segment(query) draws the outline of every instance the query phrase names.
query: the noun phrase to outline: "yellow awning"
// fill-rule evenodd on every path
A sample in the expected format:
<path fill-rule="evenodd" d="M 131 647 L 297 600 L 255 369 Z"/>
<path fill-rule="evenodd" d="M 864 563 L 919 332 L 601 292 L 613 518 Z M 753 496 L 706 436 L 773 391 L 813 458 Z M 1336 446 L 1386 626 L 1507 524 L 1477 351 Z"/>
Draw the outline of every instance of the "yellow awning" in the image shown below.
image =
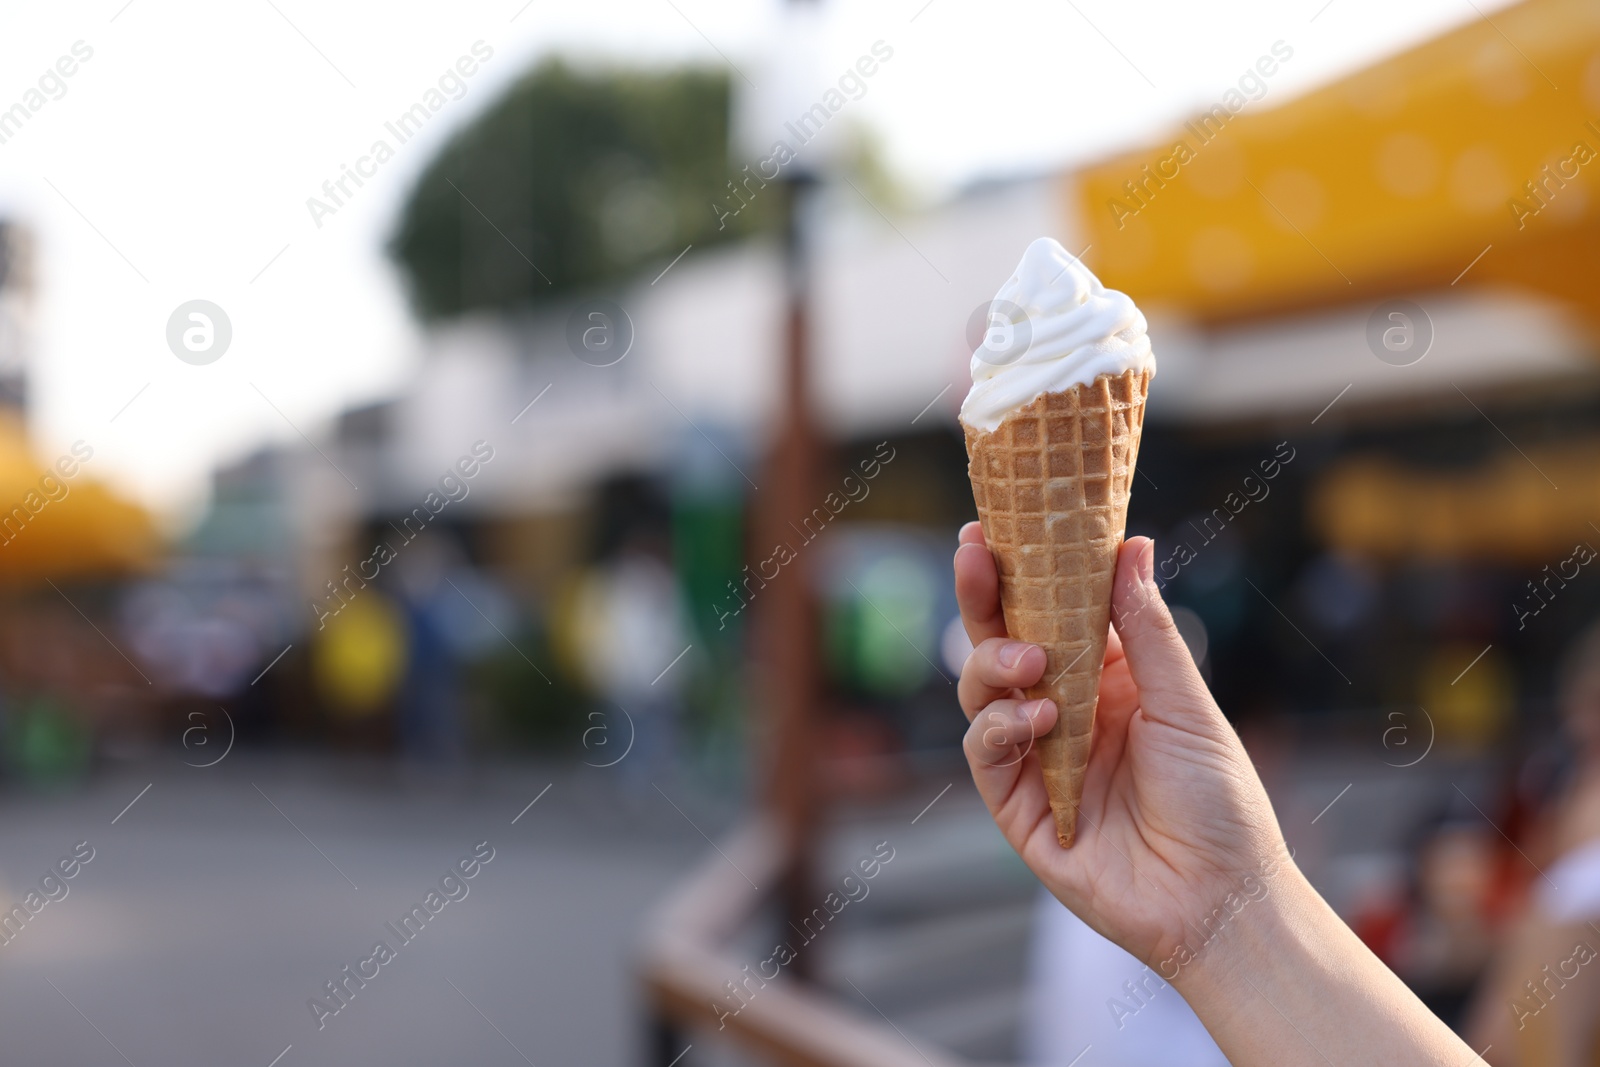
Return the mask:
<path fill-rule="evenodd" d="M 1231 113 L 1225 105 L 1186 123 L 1161 142 L 1084 170 L 1069 182 L 1074 212 L 1087 223 L 1088 259 L 1108 285 L 1130 292 L 1141 304 L 1170 306 L 1199 321 L 1216 322 L 1389 296 L 1452 285 L 1519 284 L 1566 300 L 1596 323 L 1600 318 L 1600 49 L 1600 5 L 1591 0 L 1528 0 L 1281 106 Z"/>

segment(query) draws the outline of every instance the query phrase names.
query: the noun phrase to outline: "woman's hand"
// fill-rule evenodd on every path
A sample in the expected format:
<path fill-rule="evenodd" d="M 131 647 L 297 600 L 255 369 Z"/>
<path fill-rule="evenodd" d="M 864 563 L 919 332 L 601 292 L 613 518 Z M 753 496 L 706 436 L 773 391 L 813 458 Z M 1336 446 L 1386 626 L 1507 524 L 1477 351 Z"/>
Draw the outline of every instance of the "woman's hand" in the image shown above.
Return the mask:
<path fill-rule="evenodd" d="M 1053 726 L 1057 711 L 1046 701 L 1023 703 L 1021 689 L 1039 681 L 1046 659 L 1041 649 L 1007 640 L 1000 604 L 998 574 L 977 522 L 963 528 L 954 562 L 958 602 L 975 649 L 963 669 L 958 693 L 971 724 L 964 745 L 977 787 L 1003 835 L 1038 877 L 1069 909 L 1177 987 L 1235 1067 L 1309 1067 L 1361 1063 L 1463 1067 L 1479 1060 L 1350 932 L 1292 864 L 1264 790 L 1239 740 L 1212 700 L 1152 580 L 1153 543 L 1137 537 L 1121 547 L 1113 593 L 1112 622 L 1075 845 L 1060 848 L 1031 738 Z"/>
<path fill-rule="evenodd" d="M 963 528 L 954 562 L 958 602 L 974 651 L 962 670 L 958 697 L 970 722 L 964 746 L 976 785 L 1004 837 L 1055 896 L 1098 931 L 1153 967 L 1170 959 L 1169 979 L 1220 916 L 1231 916 L 1267 891 L 1267 880 L 1288 857 L 1270 802 L 1236 734 L 1210 695 L 1153 581 L 1153 541 L 1136 537 L 1122 545 L 1114 584 L 1112 618 L 1075 845 L 1069 849 L 1059 847 L 1032 741 L 1055 725 L 1056 710 L 1049 700 L 1026 702 L 1021 691 L 1039 680 L 1046 664 L 1042 649 L 1008 640 L 1000 605 L 998 572 L 977 522 Z"/>

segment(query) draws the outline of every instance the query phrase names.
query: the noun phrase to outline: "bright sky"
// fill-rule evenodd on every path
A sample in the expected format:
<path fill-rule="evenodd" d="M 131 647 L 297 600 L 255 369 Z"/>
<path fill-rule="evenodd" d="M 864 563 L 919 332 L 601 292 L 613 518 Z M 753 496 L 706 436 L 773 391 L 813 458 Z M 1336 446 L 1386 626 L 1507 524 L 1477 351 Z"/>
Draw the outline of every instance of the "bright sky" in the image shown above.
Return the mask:
<path fill-rule="evenodd" d="M 0 214 L 27 221 L 40 239 L 39 331 L 33 360 L 34 440 L 47 460 L 81 437 L 96 448 L 92 472 L 172 516 L 194 513 L 210 469 L 266 441 L 318 435 L 341 408 L 397 391 L 416 360 L 416 331 L 382 249 L 408 185 L 444 139 L 540 57 L 553 51 L 618 62 L 732 62 L 750 82 L 772 84 L 781 0 L 479 0 L 317 3 L 302 0 L 87 0 L 81 4 L 9 4 L 0 34 L 0 111 L 18 103 L 78 40 L 93 53 L 0 149 Z M 975 177 L 1062 166 L 1149 138 L 1199 104 L 1211 104 L 1277 39 L 1295 49 L 1259 106 L 1268 106 L 1506 3 L 1433 0 L 1168 0 L 824 0 L 814 98 L 880 39 L 895 50 L 851 113 L 877 131 L 900 178 L 928 197 Z M 385 134 L 384 123 L 405 111 L 480 40 L 493 52 L 450 101 L 317 228 L 305 202 Z M 198 298 L 220 305 L 232 321 L 232 345 L 218 361 L 199 367 L 177 360 L 166 344 L 167 320 L 179 305 Z"/>

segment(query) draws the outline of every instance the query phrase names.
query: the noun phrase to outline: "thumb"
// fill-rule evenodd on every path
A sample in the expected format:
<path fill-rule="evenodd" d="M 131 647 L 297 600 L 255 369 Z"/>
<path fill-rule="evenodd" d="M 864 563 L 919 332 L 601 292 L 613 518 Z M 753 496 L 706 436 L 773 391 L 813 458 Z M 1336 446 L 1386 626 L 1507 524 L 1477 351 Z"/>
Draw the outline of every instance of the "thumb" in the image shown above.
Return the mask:
<path fill-rule="evenodd" d="M 1154 541 L 1143 536 L 1127 540 L 1120 549 L 1113 591 L 1112 618 L 1123 645 L 1131 675 L 1139 694 L 1140 707 L 1146 718 L 1192 728 L 1197 713 L 1206 718 L 1220 714 L 1191 656 L 1153 579 Z"/>

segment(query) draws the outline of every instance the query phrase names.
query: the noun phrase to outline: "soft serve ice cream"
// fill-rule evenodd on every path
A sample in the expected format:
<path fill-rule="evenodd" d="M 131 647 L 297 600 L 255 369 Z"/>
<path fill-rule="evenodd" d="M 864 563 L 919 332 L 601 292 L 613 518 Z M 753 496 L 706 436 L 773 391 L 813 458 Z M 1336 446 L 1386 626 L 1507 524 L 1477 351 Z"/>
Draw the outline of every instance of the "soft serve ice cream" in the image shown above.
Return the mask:
<path fill-rule="evenodd" d="M 961 422 L 975 429 L 993 432 L 1008 415 L 1046 392 L 1057 392 L 1092 383 L 1101 374 L 1120 375 L 1129 370 L 1156 372 L 1145 318 L 1126 294 L 1105 288 L 1092 272 L 1054 239 L 1042 236 L 1030 244 L 1014 274 L 1000 289 L 989 309 L 989 328 L 970 362 L 973 385 L 960 410 Z"/>
<path fill-rule="evenodd" d="M 1149 380 L 1155 369 L 1145 319 L 1127 295 L 1106 289 L 1084 265 L 1052 239 L 1035 240 L 989 307 L 989 328 L 971 363 L 973 385 L 961 410 L 973 497 L 987 549 L 993 554 L 1006 630 L 1012 639 L 1041 646 L 1047 659 L 1041 681 L 1025 690 L 1027 700 L 1049 698 L 1057 708 L 1057 723 L 1033 745 L 1061 847 L 1073 846 L 1092 740 L 1097 696 L 1110 626 L 1110 604 L 1142 433 Z"/>

